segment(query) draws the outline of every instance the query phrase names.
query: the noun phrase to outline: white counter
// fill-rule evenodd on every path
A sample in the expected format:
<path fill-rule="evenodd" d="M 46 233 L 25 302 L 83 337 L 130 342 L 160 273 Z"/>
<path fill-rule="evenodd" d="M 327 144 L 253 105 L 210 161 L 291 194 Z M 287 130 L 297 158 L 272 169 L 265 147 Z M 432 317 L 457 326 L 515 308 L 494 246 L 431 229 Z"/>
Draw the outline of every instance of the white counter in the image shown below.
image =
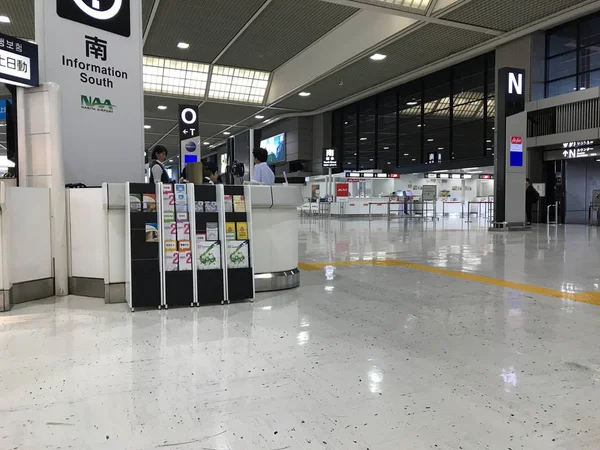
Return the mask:
<path fill-rule="evenodd" d="M 303 202 L 300 186 L 291 186 L 275 185 L 273 186 L 251 186 L 252 214 L 252 234 L 253 238 L 255 282 L 257 292 L 286 289 L 299 286 L 298 255 L 298 233 L 299 221 L 297 209 Z"/>

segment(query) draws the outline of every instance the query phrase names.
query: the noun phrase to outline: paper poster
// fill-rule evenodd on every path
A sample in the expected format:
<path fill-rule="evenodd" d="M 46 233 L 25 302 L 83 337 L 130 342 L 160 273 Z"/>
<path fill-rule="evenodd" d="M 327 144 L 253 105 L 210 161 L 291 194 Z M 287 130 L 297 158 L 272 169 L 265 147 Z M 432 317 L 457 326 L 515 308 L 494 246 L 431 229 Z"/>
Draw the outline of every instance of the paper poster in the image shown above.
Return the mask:
<path fill-rule="evenodd" d="M 232 269 L 243 268 L 249 268 L 249 241 L 227 241 L 228 267 Z"/>
<path fill-rule="evenodd" d="M 197 264 L 198 270 L 213 270 L 221 268 L 221 251 L 219 242 L 201 241 L 197 241 L 197 251 L 198 259 Z"/>
<path fill-rule="evenodd" d="M 145 233 L 146 239 L 145 239 L 147 243 L 152 243 L 159 242 L 158 224 L 154 223 L 146 223 L 145 226 Z"/>

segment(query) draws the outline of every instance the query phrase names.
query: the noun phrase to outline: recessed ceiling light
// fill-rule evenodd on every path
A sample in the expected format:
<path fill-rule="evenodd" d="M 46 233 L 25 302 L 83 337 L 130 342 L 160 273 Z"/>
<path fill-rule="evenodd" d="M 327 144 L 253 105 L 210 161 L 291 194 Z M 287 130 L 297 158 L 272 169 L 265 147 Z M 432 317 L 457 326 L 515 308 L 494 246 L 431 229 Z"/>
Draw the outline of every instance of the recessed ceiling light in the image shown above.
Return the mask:
<path fill-rule="evenodd" d="M 489 140 L 486 140 L 487 143 L 491 143 L 492 141 L 488 139 Z"/>
<path fill-rule="evenodd" d="M 409 154 L 404 154 L 404 156 L 409 156 Z"/>
<path fill-rule="evenodd" d="M 190 44 L 183 42 L 179 42 L 177 46 L 178 48 L 183 49 L 188 49 L 190 46 Z"/>
<path fill-rule="evenodd" d="M 414 106 L 418 105 L 418 102 L 416 101 L 409 101 L 408 103 L 407 101 L 407 106 Z"/>
<path fill-rule="evenodd" d="M 271 119 L 266 119 L 266 121 L 265 119 L 263 123 L 267 123 L 270 122 Z"/>
<path fill-rule="evenodd" d="M 427 140 L 429 142 L 433 142 L 435 140 L 431 138 Z"/>
<path fill-rule="evenodd" d="M 361 141 L 364 141 L 368 139 L 365 137 L 360 138 Z"/>
<path fill-rule="evenodd" d="M 202 143 L 205 145 L 209 145 L 211 143 L 207 142 Z"/>
<path fill-rule="evenodd" d="M 439 147 L 438 150 L 443 150 L 444 148 L 443 147 Z"/>
<path fill-rule="evenodd" d="M 227 131 L 226 131 L 222 134 L 226 135 L 230 135 L 231 133 Z"/>
<path fill-rule="evenodd" d="M 298 95 L 302 97 L 307 97 L 311 95 L 311 93 L 310 92 L 306 92 L 302 91 L 304 92 L 300 92 Z"/>
<path fill-rule="evenodd" d="M 419 127 L 419 128 L 423 126 L 420 124 L 418 124 L 417 127 Z"/>
<path fill-rule="evenodd" d="M 160 110 L 166 110 L 167 108 L 167 106 L 161 105 L 159 105 L 158 108 Z"/>
<path fill-rule="evenodd" d="M 384 150 L 389 150 L 389 147 L 383 147 Z"/>
<path fill-rule="evenodd" d="M 263 117 L 265 116 L 260 115 L 256 115 L 255 118 L 256 119 L 260 120 L 265 118 Z"/>
<path fill-rule="evenodd" d="M 371 162 L 375 160 L 374 159 L 370 159 Z"/>
<path fill-rule="evenodd" d="M 417 160 L 416 159 L 412 159 L 413 162 Z"/>
<path fill-rule="evenodd" d="M 390 163 L 392 162 L 387 162 L 388 165 L 392 164 Z"/>
<path fill-rule="evenodd" d="M 144 125 L 144 129 L 149 129 L 152 127 L 149 125 Z"/>
<path fill-rule="evenodd" d="M 386 59 L 387 55 L 384 55 L 379 53 L 375 53 L 369 58 L 372 60 L 376 61 L 380 61 Z"/>
<path fill-rule="evenodd" d="M 0 15 L 0 23 L 9 23 L 11 22 L 9 17 L 4 15 Z"/>

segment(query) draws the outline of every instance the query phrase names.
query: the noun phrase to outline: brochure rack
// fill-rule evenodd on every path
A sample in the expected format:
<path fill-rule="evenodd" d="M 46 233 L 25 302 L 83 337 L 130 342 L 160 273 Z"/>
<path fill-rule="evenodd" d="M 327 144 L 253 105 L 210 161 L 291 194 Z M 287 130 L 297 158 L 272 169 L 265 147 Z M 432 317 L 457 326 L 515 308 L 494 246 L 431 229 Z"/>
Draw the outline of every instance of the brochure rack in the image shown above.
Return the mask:
<path fill-rule="evenodd" d="M 194 223 L 192 229 L 196 231 L 193 236 L 194 268 L 196 279 L 197 304 L 208 304 L 223 303 L 227 302 L 226 281 L 226 273 L 224 269 L 226 248 L 223 244 L 225 235 L 225 218 L 223 198 L 223 185 L 194 185 L 193 190 L 195 214 L 193 214 Z"/>
<path fill-rule="evenodd" d="M 249 186 L 224 186 L 225 227 L 227 282 L 228 301 L 254 299 L 255 292 L 253 262 L 251 210 L 251 192 Z"/>
<path fill-rule="evenodd" d="M 160 191 L 161 183 L 155 185 L 127 183 L 125 192 L 126 218 L 126 300 L 132 311 L 138 307 L 162 307 L 164 297 L 161 283 L 162 263 L 162 253 L 161 249 L 162 235 L 159 218 L 161 214 L 160 203 L 156 201 L 156 193 Z"/>
<path fill-rule="evenodd" d="M 185 184 L 163 184 L 161 199 L 162 207 L 163 249 L 164 258 L 163 269 L 165 299 L 164 306 L 196 306 L 195 284 L 193 266 L 192 237 L 192 223 L 194 211 L 193 206 L 193 185 Z"/>

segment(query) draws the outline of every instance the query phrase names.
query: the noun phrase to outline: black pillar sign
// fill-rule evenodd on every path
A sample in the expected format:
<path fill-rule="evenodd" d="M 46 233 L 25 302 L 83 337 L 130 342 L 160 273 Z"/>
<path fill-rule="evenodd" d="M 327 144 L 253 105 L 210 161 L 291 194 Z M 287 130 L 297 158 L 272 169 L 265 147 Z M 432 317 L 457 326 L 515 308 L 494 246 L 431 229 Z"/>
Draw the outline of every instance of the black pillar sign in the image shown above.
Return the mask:
<path fill-rule="evenodd" d="M 131 21 L 130 0 L 57 0 L 57 14 L 62 18 L 120 35 L 126 37 L 131 36 Z"/>
<path fill-rule="evenodd" d="M 322 167 L 329 169 L 335 169 L 339 168 L 339 151 L 335 148 L 324 148 L 323 150 Z"/>
<path fill-rule="evenodd" d="M 179 131 L 180 141 L 184 141 L 198 136 L 199 132 L 199 118 L 197 105 L 179 105 Z"/>
<path fill-rule="evenodd" d="M 38 45 L 0 33 L 0 82 L 21 87 L 33 87 L 39 85 L 39 76 Z"/>
<path fill-rule="evenodd" d="M 526 71 L 522 69 L 505 67 L 498 70 L 498 92 L 497 103 L 496 148 L 494 153 L 495 159 L 495 222 L 500 223 L 505 221 L 506 215 L 506 200 L 505 198 L 506 190 L 507 149 L 506 122 L 507 117 L 523 112 L 525 108 Z"/>

